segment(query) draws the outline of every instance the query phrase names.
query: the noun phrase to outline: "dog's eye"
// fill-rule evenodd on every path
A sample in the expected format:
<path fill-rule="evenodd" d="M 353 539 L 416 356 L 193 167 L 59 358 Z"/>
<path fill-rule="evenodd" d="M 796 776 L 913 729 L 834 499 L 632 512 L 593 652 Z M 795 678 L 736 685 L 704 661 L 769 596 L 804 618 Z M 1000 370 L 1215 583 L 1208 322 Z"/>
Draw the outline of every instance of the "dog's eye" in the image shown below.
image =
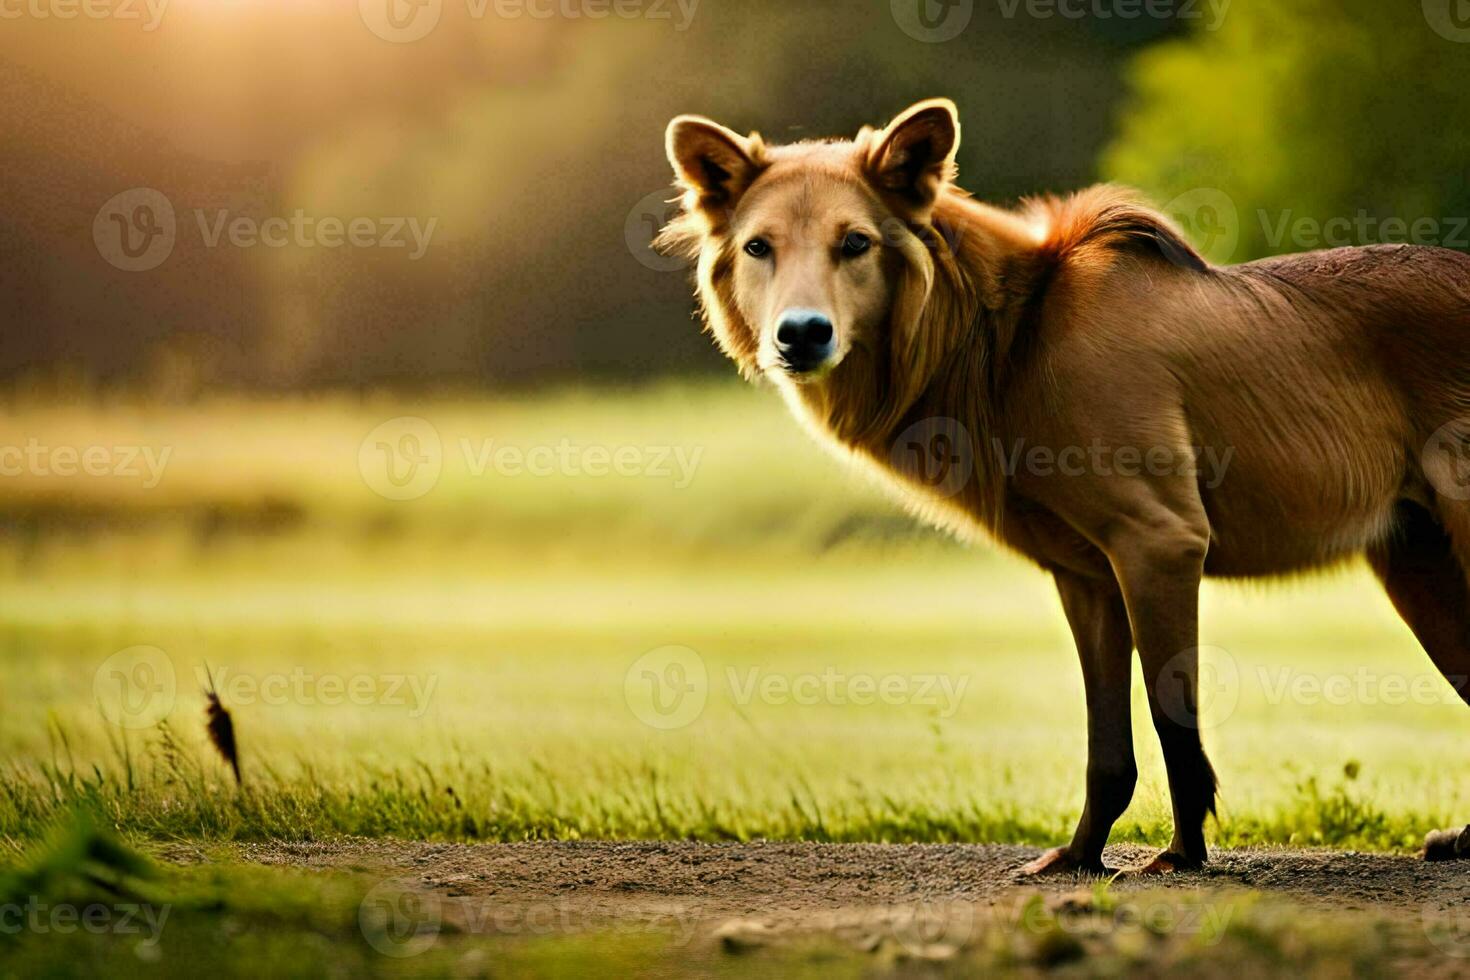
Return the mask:
<path fill-rule="evenodd" d="M 858 232 L 849 232 L 844 238 L 842 244 L 842 251 L 845 257 L 854 257 L 863 254 L 870 248 L 871 242 L 868 236 Z"/>
<path fill-rule="evenodd" d="M 768 242 L 760 238 L 754 238 L 746 243 L 744 246 L 745 253 L 756 258 L 763 258 L 770 254 L 771 248 Z"/>

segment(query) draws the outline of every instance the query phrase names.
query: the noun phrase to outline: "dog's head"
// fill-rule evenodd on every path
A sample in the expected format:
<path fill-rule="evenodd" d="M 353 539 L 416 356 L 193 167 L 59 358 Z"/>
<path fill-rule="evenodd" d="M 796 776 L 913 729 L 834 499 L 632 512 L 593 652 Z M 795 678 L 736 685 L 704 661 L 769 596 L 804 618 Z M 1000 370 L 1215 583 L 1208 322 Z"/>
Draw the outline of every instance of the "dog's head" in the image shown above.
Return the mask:
<path fill-rule="evenodd" d="M 743 136 L 710 120 L 684 115 L 672 120 L 666 134 L 667 153 L 682 191 L 682 213 L 661 232 L 659 247 L 698 258 L 698 285 L 705 317 L 720 346 L 748 376 L 766 375 L 787 386 L 821 386 L 836 377 L 866 375 L 875 382 L 916 342 L 912 334 L 935 272 L 930 250 L 941 245 L 931 226 L 936 202 L 952 178 L 960 133 L 956 110 L 950 100 L 936 99 L 913 105 L 882 130 L 865 129 L 853 140 L 767 146 L 758 135 Z"/>

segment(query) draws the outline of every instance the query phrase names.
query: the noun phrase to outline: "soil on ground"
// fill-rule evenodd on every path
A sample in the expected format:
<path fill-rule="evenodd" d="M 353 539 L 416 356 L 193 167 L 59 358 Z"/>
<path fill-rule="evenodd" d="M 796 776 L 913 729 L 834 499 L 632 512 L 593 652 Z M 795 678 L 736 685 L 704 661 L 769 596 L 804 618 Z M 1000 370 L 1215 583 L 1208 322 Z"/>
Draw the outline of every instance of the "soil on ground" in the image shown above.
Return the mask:
<path fill-rule="evenodd" d="M 678 922 L 700 930 L 719 929 L 734 922 L 773 932 L 818 930 L 876 915 L 892 917 L 899 910 L 969 907 L 1004 908 L 1037 894 L 1054 904 L 1093 889 L 1094 880 L 1069 876 L 1022 878 L 1017 870 L 1041 852 L 1024 846 L 771 843 L 713 844 L 682 842 L 535 842 L 485 845 L 350 839 L 324 842 L 240 845 L 238 858 L 259 864 L 342 870 L 378 876 L 388 885 L 437 897 L 448 921 L 467 909 L 491 909 L 497 931 L 579 929 L 628 922 Z M 1255 893 L 1325 913 L 1364 912 L 1415 922 L 1441 919 L 1464 930 L 1470 903 L 1470 861 L 1431 863 L 1415 857 L 1318 850 L 1264 848 L 1216 851 L 1206 869 L 1153 877 L 1119 876 L 1108 889 L 1115 898 L 1167 892 L 1225 897 Z M 1117 846 L 1104 856 L 1109 866 L 1141 866 L 1153 852 L 1138 846 Z M 189 861 L 182 849 L 166 857 Z"/>

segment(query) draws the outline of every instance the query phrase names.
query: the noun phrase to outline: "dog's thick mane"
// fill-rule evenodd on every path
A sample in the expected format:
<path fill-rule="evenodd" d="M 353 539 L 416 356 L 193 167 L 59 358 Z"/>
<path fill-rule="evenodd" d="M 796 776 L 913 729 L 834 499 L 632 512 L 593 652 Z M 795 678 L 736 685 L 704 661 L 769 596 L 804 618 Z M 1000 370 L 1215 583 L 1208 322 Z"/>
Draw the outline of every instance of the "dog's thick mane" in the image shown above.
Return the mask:
<path fill-rule="evenodd" d="M 1164 215 L 1145 204 L 1131 190 L 1103 183 L 1065 196 L 1050 195 L 1026 199 L 1014 212 L 989 207 L 954 187 L 938 202 L 934 222 L 954 245 L 955 276 L 937 281 L 936 289 L 948 288 L 963 296 L 973 295 L 973 318 L 984 321 L 974 337 L 989 363 L 987 393 L 998 402 L 1005 379 L 1034 338 L 1033 318 L 1057 274 L 1071 266 L 1105 271 L 1123 256 L 1148 261 L 1164 260 L 1180 268 L 1207 274 L 1211 267 Z M 956 321 L 936 318 L 925 329 L 953 333 Z M 930 300 L 941 307 L 945 299 L 941 293 Z"/>
<path fill-rule="evenodd" d="M 895 382 L 883 408 L 862 431 L 845 432 L 833 425 L 833 435 L 880 464 L 903 428 L 925 418 L 956 416 L 962 419 L 977 444 L 975 494 L 968 499 L 968 511 L 992 531 L 998 530 L 1004 509 L 1005 479 L 997 458 L 986 450 L 1004 407 L 1007 382 L 1038 340 L 1040 308 L 1051 284 L 1064 269 L 1076 266 L 1104 272 L 1120 258 L 1169 263 L 1192 272 L 1208 273 L 1211 267 L 1161 213 L 1150 208 L 1125 189 L 1103 184 L 1069 195 L 1028 199 L 1016 211 L 993 208 L 952 187 L 938 200 L 926 251 L 910 260 L 930 263 L 924 274 L 931 280 L 915 328 L 917 343 L 907 362 L 895 365 Z M 923 510 L 946 525 L 938 506 Z M 894 321 L 903 317 L 902 298 Z M 910 276 L 910 287 L 921 277 Z"/>

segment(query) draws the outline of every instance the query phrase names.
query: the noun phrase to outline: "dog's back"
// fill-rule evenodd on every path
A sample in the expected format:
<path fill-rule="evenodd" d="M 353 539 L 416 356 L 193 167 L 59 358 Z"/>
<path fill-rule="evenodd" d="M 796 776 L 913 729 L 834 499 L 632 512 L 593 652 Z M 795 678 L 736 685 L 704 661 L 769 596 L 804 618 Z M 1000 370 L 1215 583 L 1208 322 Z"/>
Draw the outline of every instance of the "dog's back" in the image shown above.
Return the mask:
<path fill-rule="evenodd" d="M 1451 418 L 1470 414 L 1470 255 L 1449 249 L 1408 245 L 1384 245 L 1284 256 L 1234 268 L 1234 274 L 1298 290 L 1365 333 L 1375 361 L 1395 383 L 1416 427 L 1415 437 L 1420 443 Z"/>
<path fill-rule="evenodd" d="M 1376 246 L 1297 255 L 1226 268 L 1208 268 L 1180 258 L 1165 238 L 1155 250 L 1118 245 L 1063 260 L 1044 298 L 1030 395 L 1023 377 L 1010 415 L 1015 431 L 1034 430 L 1057 408 L 1053 396 L 1036 402 L 1046 384 L 1076 385 L 1077 403 L 1063 413 L 1105 413 L 1116 399 L 1120 412 L 1151 413 L 1163 421 L 1179 406 L 1190 445 L 1229 465 L 1228 478 L 1200 483 L 1213 534 L 1207 570 L 1216 575 L 1245 576 L 1286 573 L 1349 557 L 1392 534 L 1398 501 L 1408 498 L 1434 510 L 1452 529 L 1470 568 L 1470 518 L 1458 513 L 1467 506 L 1436 467 L 1458 465 L 1459 459 L 1437 457 L 1432 444 L 1438 434 L 1470 420 L 1470 256 L 1443 249 L 1409 246 Z M 1179 432 L 1134 425 L 1149 445 L 1178 445 Z"/>

